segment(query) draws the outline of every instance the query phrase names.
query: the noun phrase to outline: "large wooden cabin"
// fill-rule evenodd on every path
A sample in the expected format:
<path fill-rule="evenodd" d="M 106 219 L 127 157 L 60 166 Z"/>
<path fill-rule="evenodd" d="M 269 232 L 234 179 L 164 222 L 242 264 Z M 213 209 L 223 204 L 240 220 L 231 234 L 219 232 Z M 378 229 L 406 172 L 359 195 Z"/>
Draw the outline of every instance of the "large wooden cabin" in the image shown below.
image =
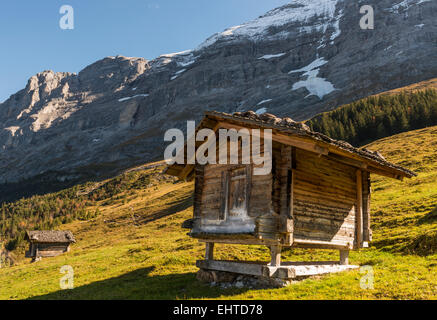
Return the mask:
<path fill-rule="evenodd" d="M 400 180 L 416 176 L 413 172 L 385 160 L 379 152 L 356 148 L 345 142 L 334 140 L 322 134 L 312 131 L 305 125 L 287 118 L 281 119 L 269 114 L 258 115 L 251 111 L 243 113 L 227 114 L 208 111 L 195 132 L 207 127 L 217 132 L 220 128 L 231 129 L 272 129 L 272 171 L 265 175 L 254 175 L 253 170 L 258 166 L 253 163 L 232 165 L 228 164 L 185 165 L 177 164 L 169 166 L 166 172 L 182 179 L 195 179 L 194 216 L 192 220 L 183 224 L 191 229 L 190 236 L 206 243 L 206 259 L 196 262 L 201 269 L 233 272 L 282 278 L 286 279 L 308 274 L 307 267 L 299 271 L 299 264 L 281 263 L 280 258 L 282 248 L 291 247 L 337 249 L 341 252 L 338 263 L 311 263 L 315 268 L 314 275 L 325 272 L 316 266 L 329 265 L 328 272 L 344 270 L 338 266 L 347 266 L 349 250 L 367 247 L 372 238 L 370 208 L 371 195 L 370 174 L 377 174 Z M 261 264 L 220 261 L 213 260 L 214 243 L 266 245 L 271 249 L 271 261 L 267 264 Z M 196 147 L 203 143 L 196 141 Z"/>
<path fill-rule="evenodd" d="M 29 250 L 25 252 L 25 256 L 31 258 L 35 261 L 43 257 L 54 257 L 69 251 L 70 249 L 70 244 L 75 242 L 73 234 L 69 231 L 27 231 L 26 233 L 25 240 L 29 241 Z"/>

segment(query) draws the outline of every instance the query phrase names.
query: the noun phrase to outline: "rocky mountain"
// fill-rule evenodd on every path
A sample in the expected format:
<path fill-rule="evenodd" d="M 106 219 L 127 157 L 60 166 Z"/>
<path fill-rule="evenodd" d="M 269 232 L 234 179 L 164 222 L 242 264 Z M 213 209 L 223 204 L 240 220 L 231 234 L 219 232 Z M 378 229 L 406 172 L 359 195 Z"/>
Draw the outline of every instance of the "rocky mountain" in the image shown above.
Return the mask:
<path fill-rule="evenodd" d="M 144 162 L 162 158 L 164 146 L 163 138 L 165 130 L 172 128 L 184 128 L 186 120 L 200 120 L 205 109 L 229 112 L 253 110 L 264 111 L 301 120 L 311 117 L 318 113 L 363 97 L 436 77 L 437 73 L 437 0 L 294 0 L 290 4 L 277 8 L 254 20 L 213 35 L 193 50 L 161 56 L 151 61 L 140 58 L 108 57 L 89 66 L 77 74 L 45 71 L 32 77 L 25 88 L 0 105 L 0 183 L 9 183 L 38 178 L 51 179 L 68 183 L 92 176 L 97 177 Z M 361 5 L 372 5 L 375 13 L 375 26 L 373 30 L 361 30 L 359 23 L 361 18 L 360 9 Z"/>

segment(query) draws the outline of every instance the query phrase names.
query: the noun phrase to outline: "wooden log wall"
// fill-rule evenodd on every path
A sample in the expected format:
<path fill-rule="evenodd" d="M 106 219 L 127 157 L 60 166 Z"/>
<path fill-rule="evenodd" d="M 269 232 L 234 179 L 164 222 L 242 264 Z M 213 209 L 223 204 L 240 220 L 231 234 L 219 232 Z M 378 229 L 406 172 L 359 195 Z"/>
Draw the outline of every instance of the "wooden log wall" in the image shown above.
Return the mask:
<path fill-rule="evenodd" d="M 350 166 L 342 164 L 324 157 L 319 157 L 315 154 L 301 149 L 296 149 L 296 167 L 293 171 L 293 206 L 294 228 L 294 241 L 303 240 L 329 241 L 339 245 L 352 245 L 355 237 L 355 216 L 357 195 L 356 180 L 356 169 Z"/>
<path fill-rule="evenodd" d="M 372 241 L 372 232 L 370 226 L 370 222 L 371 218 L 370 214 L 371 194 L 371 188 L 370 173 L 364 170 L 362 178 L 363 182 L 363 189 L 362 187 L 363 193 L 363 240 L 364 242 L 368 242 Z"/>
<path fill-rule="evenodd" d="M 274 142 L 273 145 L 273 162 L 272 175 L 273 179 L 272 200 L 273 211 L 280 216 L 276 217 L 277 223 L 275 235 L 277 238 L 282 239 L 284 244 L 291 245 L 292 241 L 293 224 L 292 217 L 292 159 L 293 147 Z"/>
<path fill-rule="evenodd" d="M 356 209 L 356 230 L 355 247 L 357 248 L 361 248 L 363 244 L 363 194 L 362 189 L 363 185 L 362 172 L 361 170 L 356 170 L 356 186 L 357 190 Z"/>
<path fill-rule="evenodd" d="M 43 257 L 51 257 L 59 255 L 64 253 L 68 251 L 69 245 L 70 244 L 53 243 L 55 244 L 43 243 L 39 243 L 34 245 L 36 246 L 38 252 L 38 256 Z"/>
<path fill-rule="evenodd" d="M 194 218 L 200 218 L 201 214 L 202 198 L 202 192 L 204 184 L 204 166 L 197 164 L 196 163 L 195 170 L 195 183 L 194 204 Z"/>
<path fill-rule="evenodd" d="M 291 219 L 290 212 L 291 186 L 291 180 L 292 176 L 291 169 L 292 162 L 291 161 L 292 148 L 289 146 L 282 145 L 280 157 L 279 162 L 279 166 L 278 170 L 280 183 L 280 198 L 279 196 L 280 204 L 280 209 L 279 214 L 285 216 L 290 217 Z"/>

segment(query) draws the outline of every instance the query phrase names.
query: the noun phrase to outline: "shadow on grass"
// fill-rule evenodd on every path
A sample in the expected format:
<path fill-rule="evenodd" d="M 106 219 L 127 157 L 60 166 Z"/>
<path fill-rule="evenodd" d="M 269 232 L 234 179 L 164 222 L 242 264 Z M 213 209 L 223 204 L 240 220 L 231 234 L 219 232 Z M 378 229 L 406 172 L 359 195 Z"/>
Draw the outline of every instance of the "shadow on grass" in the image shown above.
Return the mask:
<path fill-rule="evenodd" d="M 135 300 L 146 299 L 150 300 L 171 299 L 186 299 L 217 298 L 221 296 L 228 296 L 244 292 L 248 289 L 223 289 L 199 282 L 196 278 L 194 273 L 188 273 L 164 275 L 149 275 L 155 267 L 149 267 L 130 272 L 117 277 L 95 282 L 82 286 L 73 289 L 61 290 L 44 295 L 29 298 L 29 300 L 106 300 L 110 299 L 117 300 Z"/>
<path fill-rule="evenodd" d="M 193 205 L 193 195 L 191 192 L 185 196 L 166 204 L 166 206 L 164 209 L 152 214 L 146 216 L 138 221 L 138 224 L 146 224 L 168 216 L 178 213 L 187 209 Z"/>
<path fill-rule="evenodd" d="M 424 216 L 418 220 L 417 224 L 428 224 L 437 222 L 437 205 L 436 207 Z"/>

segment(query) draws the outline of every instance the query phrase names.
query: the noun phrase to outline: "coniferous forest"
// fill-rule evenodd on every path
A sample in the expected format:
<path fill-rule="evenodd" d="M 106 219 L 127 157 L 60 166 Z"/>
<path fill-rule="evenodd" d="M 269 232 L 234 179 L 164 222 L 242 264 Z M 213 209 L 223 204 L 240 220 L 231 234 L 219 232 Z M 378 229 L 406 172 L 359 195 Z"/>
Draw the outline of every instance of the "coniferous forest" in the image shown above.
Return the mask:
<path fill-rule="evenodd" d="M 334 139 L 343 140 L 348 142 L 355 146 L 361 146 L 375 140 L 402 132 L 418 129 L 430 126 L 437 125 L 437 90 L 433 89 L 427 89 L 427 90 L 410 93 L 405 92 L 394 95 L 382 95 L 369 97 L 344 106 L 332 111 L 321 114 L 307 121 L 306 124 L 313 130 L 325 134 Z"/>

